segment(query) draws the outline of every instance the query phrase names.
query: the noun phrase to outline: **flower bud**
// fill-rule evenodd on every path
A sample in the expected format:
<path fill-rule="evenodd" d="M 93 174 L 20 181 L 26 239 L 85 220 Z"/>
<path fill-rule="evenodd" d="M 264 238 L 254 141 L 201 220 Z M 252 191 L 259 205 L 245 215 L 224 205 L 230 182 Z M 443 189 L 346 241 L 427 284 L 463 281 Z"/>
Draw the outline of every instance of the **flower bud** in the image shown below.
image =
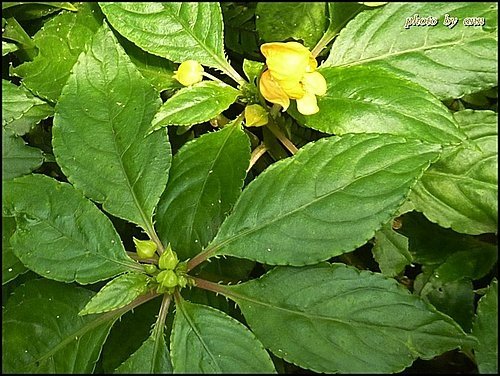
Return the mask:
<path fill-rule="evenodd" d="M 135 238 L 133 238 L 134 243 L 135 243 L 137 255 L 138 255 L 139 259 L 143 259 L 150 258 L 155 254 L 157 247 L 156 243 L 150 240 L 139 240 Z"/>
<path fill-rule="evenodd" d="M 144 270 L 149 274 L 155 274 L 158 270 L 156 266 L 152 264 L 148 264 L 144 265 Z"/>
<path fill-rule="evenodd" d="M 173 252 L 170 246 L 170 244 L 159 258 L 159 268 L 162 269 L 171 270 L 175 269 L 175 268 L 179 262 L 178 258 L 175 252 Z"/>
<path fill-rule="evenodd" d="M 175 71 L 173 77 L 183 85 L 186 86 L 190 86 L 201 81 L 202 81 L 204 69 L 197 61 L 193 60 L 187 60 L 180 64 L 177 71 Z"/>
<path fill-rule="evenodd" d="M 182 288 L 186 287 L 187 283 L 188 282 L 186 277 L 184 275 L 180 275 L 179 277 L 178 275 L 178 285 Z"/>
<path fill-rule="evenodd" d="M 158 282 L 164 287 L 168 288 L 172 288 L 178 285 L 178 278 L 174 271 L 172 270 L 165 270 L 161 272 L 156 276 L 157 283 Z"/>
<path fill-rule="evenodd" d="M 268 124 L 268 114 L 266 110 L 261 106 L 257 104 L 253 104 L 245 107 L 245 122 L 247 126 L 262 126 Z"/>

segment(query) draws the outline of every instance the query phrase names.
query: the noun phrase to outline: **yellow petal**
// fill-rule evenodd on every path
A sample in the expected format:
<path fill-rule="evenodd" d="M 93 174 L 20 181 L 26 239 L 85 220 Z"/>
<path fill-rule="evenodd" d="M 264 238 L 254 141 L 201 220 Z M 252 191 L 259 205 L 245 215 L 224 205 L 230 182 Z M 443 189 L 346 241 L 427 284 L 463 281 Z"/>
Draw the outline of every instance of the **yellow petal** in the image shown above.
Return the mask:
<path fill-rule="evenodd" d="M 284 80 L 280 81 L 278 80 L 274 80 L 283 90 L 287 95 L 289 98 L 294 99 L 302 98 L 306 91 L 300 81 L 292 80 Z M 271 75 L 272 77 L 272 73 L 271 71 Z"/>
<path fill-rule="evenodd" d="M 285 111 L 290 103 L 289 98 L 280 86 L 273 79 L 270 74 L 269 70 L 266 70 L 261 76 L 259 83 L 259 89 L 264 98 L 270 102 L 278 104 L 282 106 Z"/>
<path fill-rule="evenodd" d="M 370 7 L 375 7 L 387 4 L 389 2 L 357 2 L 360 4 Z"/>
<path fill-rule="evenodd" d="M 327 88 L 326 80 L 324 78 L 319 72 L 315 71 L 315 72 L 305 74 L 302 81 L 304 88 L 306 92 L 315 94 L 316 95 L 322 95 L 326 94 Z"/>
<path fill-rule="evenodd" d="M 191 60 L 187 60 L 180 64 L 178 68 L 173 77 L 183 85 L 185 86 L 189 86 L 202 81 L 204 69 L 197 61 Z"/>
<path fill-rule="evenodd" d="M 306 70 L 311 64 L 310 58 L 312 55 L 310 51 L 304 46 L 297 42 L 288 42 L 284 43 L 280 42 L 274 43 L 266 43 L 261 46 L 261 52 L 266 58 L 266 63 L 274 78 L 278 80 L 286 80 L 288 79 L 297 81 L 301 79 Z"/>
<path fill-rule="evenodd" d="M 268 124 L 268 114 L 266 110 L 261 106 L 257 104 L 253 104 L 245 107 L 245 122 L 247 126 L 262 126 Z"/>
<path fill-rule="evenodd" d="M 297 108 L 300 113 L 304 115 L 311 115 L 316 113 L 319 112 L 319 107 L 317 106 L 317 102 L 316 97 L 314 94 L 307 92 L 301 99 L 297 99 Z"/>

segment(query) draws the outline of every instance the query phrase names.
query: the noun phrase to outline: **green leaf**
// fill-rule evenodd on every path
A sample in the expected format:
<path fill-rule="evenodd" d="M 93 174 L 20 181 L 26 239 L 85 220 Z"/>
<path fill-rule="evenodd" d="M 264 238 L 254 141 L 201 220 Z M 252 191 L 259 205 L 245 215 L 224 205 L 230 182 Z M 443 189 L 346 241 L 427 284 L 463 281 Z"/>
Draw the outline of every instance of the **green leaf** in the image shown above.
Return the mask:
<path fill-rule="evenodd" d="M 137 373 L 148 374 L 169 374 L 173 372 L 169 354 L 169 350 L 165 341 L 164 335 L 159 336 L 157 340 L 153 334 L 145 341 L 137 351 L 133 354 L 122 364 L 118 367 L 115 373 L 133 374 Z"/>
<path fill-rule="evenodd" d="M 390 3 L 381 8 L 362 12 L 342 30 L 333 45 L 328 58 L 323 65 L 344 67 L 358 65 L 377 66 L 420 84 L 440 98 L 458 98 L 470 93 L 493 87 L 498 84 L 497 71 L 497 37 L 497 7 L 496 3 L 472 2 L 465 3 L 451 2 L 441 3 Z M 439 23 L 433 27 L 415 26 L 405 30 L 405 21 L 416 14 L 423 18 L 429 16 L 437 18 Z M 462 25 L 465 17 L 485 17 L 485 25 L 470 27 Z M 453 30 L 443 25 L 445 13 L 460 20 Z"/>
<path fill-rule="evenodd" d="M 10 53 L 13 52 L 17 51 L 19 49 L 17 45 L 14 43 L 7 42 L 2 40 L 2 56 L 5 56 Z"/>
<path fill-rule="evenodd" d="M 5 26 L 2 17 L 2 38 L 10 40 L 20 44 L 22 48 L 18 51 L 17 55 L 21 55 L 22 58 L 33 59 L 37 53 L 35 44 L 31 38 L 17 21 L 14 17 L 10 17 L 5 19 Z"/>
<path fill-rule="evenodd" d="M 8 180 L 27 174 L 41 166 L 43 162 L 43 154 L 41 150 L 33 147 L 27 146 L 22 138 L 9 135 L 2 128 L 2 180 Z"/>
<path fill-rule="evenodd" d="M 81 284 L 93 283 L 110 278 L 125 271 L 142 270 L 140 266 L 127 256 L 119 236 L 106 216 L 69 184 L 59 182 L 44 175 L 27 175 L 4 183 L 4 205 L 3 210 L 16 216 L 17 230 L 11 238 L 11 243 L 14 253 L 28 268 L 45 277 L 65 282 L 77 282 Z"/>
<path fill-rule="evenodd" d="M 442 158 L 426 172 L 415 188 L 410 197 L 417 211 L 423 212 L 426 217 L 443 227 L 450 228 L 458 232 L 470 234 L 496 233 L 498 229 L 498 145 L 497 114 L 490 111 L 478 111 L 466 110 L 455 113 L 454 115 L 461 128 L 469 136 L 470 146 L 463 145 L 449 148 L 443 152 Z"/>
<path fill-rule="evenodd" d="M 78 316 L 78 312 L 93 294 L 90 290 L 42 279 L 29 281 L 16 289 L 14 294 L 9 299 L 3 314 L 2 337 L 2 371 L 8 373 L 92 373 L 104 342 L 115 317 L 92 316 L 82 317 Z"/>
<path fill-rule="evenodd" d="M 5 130 L 16 135 L 22 135 L 28 132 L 35 124 L 53 114 L 53 108 L 48 104 L 42 100 L 34 96 L 22 86 L 18 86 L 6 80 L 2 80 L 2 125 Z"/>
<path fill-rule="evenodd" d="M 136 46 L 126 39 L 121 37 L 117 39 L 124 48 L 127 54 L 136 67 L 140 72 L 155 88 L 159 92 L 170 89 L 177 89 L 183 87 L 177 80 L 173 78 L 174 64 L 168 60 L 155 55 L 150 54 Z"/>
<path fill-rule="evenodd" d="M 255 22 L 255 11 L 257 3 L 255 2 L 238 3 L 234 2 L 220 2 L 223 15 L 224 25 L 224 41 L 226 48 L 247 58 L 258 59 L 262 57 L 259 51 L 259 39 L 256 31 Z"/>
<path fill-rule="evenodd" d="M 447 144 L 460 142 L 466 137 L 459 129 L 449 110 L 436 98 L 423 88 L 407 80 L 402 79 L 383 70 L 372 67 L 359 67 L 327 68 L 319 70 L 327 82 L 327 93 L 323 96 L 317 96 L 319 112 L 313 115 L 305 116 L 297 112 L 294 105 L 290 107 L 289 112 L 300 124 L 320 131 L 339 135 L 347 133 L 385 133 L 398 135 L 409 138 L 414 138 L 432 143 Z"/>
<path fill-rule="evenodd" d="M 316 372 L 331 373 L 393 373 L 401 371 L 418 357 L 429 359 L 451 349 L 473 343 L 452 319 L 440 313 L 391 279 L 368 271 L 361 271 L 343 264 L 323 264 L 301 268 L 289 267 L 277 267 L 259 279 L 226 288 L 224 294 L 237 302 L 250 327 L 264 345 L 280 358 Z M 293 322 L 293 330 L 289 329 Z"/>
<path fill-rule="evenodd" d="M 235 101 L 239 94 L 239 91 L 228 85 L 223 84 L 211 81 L 205 81 L 188 87 L 182 88 L 164 103 L 156 114 L 152 122 L 151 131 L 153 131 L 169 125 L 193 125 L 207 121 L 218 115 L 229 107 Z"/>
<path fill-rule="evenodd" d="M 475 237 L 457 233 L 449 229 L 446 229 L 428 221 L 424 216 L 416 212 L 405 214 L 402 218 L 402 226 L 400 230 L 409 240 L 409 249 L 415 262 L 440 269 L 437 270 L 440 280 L 453 281 L 461 278 L 480 279 L 490 272 L 497 260 L 497 247 L 493 244 L 482 241 Z"/>
<path fill-rule="evenodd" d="M 113 310 L 124 307 L 125 306 L 141 295 L 145 294 L 148 290 L 148 283 L 151 278 L 144 274 L 134 273 L 128 273 L 117 277 L 105 285 L 87 304 L 82 311 L 79 312 L 79 315 L 83 315 L 107 312 Z"/>
<path fill-rule="evenodd" d="M 373 255 L 379 266 L 382 273 L 386 276 L 392 277 L 395 276 L 404 270 L 405 266 L 410 264 L 413 260 L 408 248 L 408 238 L 394 231 L 390 223 L 383 226 L 380 230 L 375 233 L 375 244 L 372 249 Z"/>
<path fill-rule="evenodd" d="M 479 373 L 483 374 L 488 373 L 494 374 L 498 373 L 498 281 L 495 279 L 489 287 L 485 295 L 479 301 L 477 311 L 477 315 L 474 322 L 473 333 L 477 338 L 478 342 L 474 349 L 474 354 L 478 367 Z"/>
<path fill-rule="evenodd" d="M 317 43 L 322 36 L 325 29 L 327 21 L 326 14 L 326 2 L 258 2 L 256 9 L 256 27 L 261 39 L 266 42 L 280 42 L 291 39 L 301 40 L 306 47 L 311 48 Z"/>
<path fill-rule="evenodd" d="M 269 355 L 255 336 L 241 323 L 222 312 L 211 307 L 195 304 L 185 301 L 176 300 L 176 312 L 171 337 L 171 354 L 174 373 L 275 373 L 274 367 Z"/>
<path fill-rule="evenodd" d="M 160 200 L 155 218 L 159 237 L 164 244 L 170 243 L 181 259 L 190 258 L 203 249 L 214 237 L 223 221 L 240 195 L 250 158 L 250 147 L 248 138 L 239 124 L 232 124 L 219 131 L 206 134 L 188 143 L 174 156 L 167 186 Z"/>
<path fill-rule="evenodd" d="M 171 151 L 166 132 L 157 132 L 146 137 L 149 125 L 160 104 L 159 94 L 141 75 L 120 46 L 108 26 L 104 25 L 95 35 L 90 50 L 80 56 L 62 93 L 55 114 L 53 132 L 54 155 L 62 170 L 71 182 L 88 197 L 102 204 L 103 209 L 116 216 L 137 224 L 151 233 L 153 212 L 167 181 L 171 157 Z"/>
<path fill-rule="evenodd" d="M 112 3 L 100 2 L 100 7 L 110 23 L 118 32 L 141 48 L 151 53 L 168 59 L 174 62 L 180 63 L 186 60 L 195 60 L 204 65 L 219 69 L 231 75 L 233 70 L 225 58 L 223 42 L 223 25 L 220 5 L 216 2 L 181 2 L 147 3 L 136 2 L 128 3 Z"/>
<path fill-rule="evenodd" d="M 19 275 L 24 273 L 28 270 L 20 261 L 15 255 L 12 250 L 12 247 L 10 243 L 10 238 L 16 229 L 15 218 L 11 217 L 2 217 L 2 285 L 7 283 L 14 279 Z"/>
<path fill-rule="evenodd" d="M 64 11 L 47 22 L 42 29 L 35 34 L 33 40 L 40 53 L 32 61 L 27 62 L 13 69 L 15 75 L 23 78 L 23 85 L 39 96 L 54 102 L 58 99 L 62 89 L 66 82 L 72 68 L 81 52 L 85 50 L 90 43 L 92 36 L 101 24 L 101 18 L 97 15 L 100 13 L 96 5 L 91 3 L 78 3 L 78 13 Z"/>
<path fill-rule="evenodd" d="M 439 150 L 438 145 L 428 145 L 415 140 L 405 140 L 396 136 L 369 134 L 349 134 L 344 136 L 325 138 L 305 146 L 293 157 L 274 164 L 248 185 L 240 197 L 232 213 L 225 221 L 216 237 L 206 250 L 207 255 L 224 254 L 258 261 L 267 264 L 282 264 L 297 265 L 312 264 L 352 250 L 368 241 L 381 226 L 388 221 L 405 199 L 411 187 L 431 161 L 437 158 Z M 262 197 L 273 197 L 273 200 L 263 200 Z"/>
<path fill-rule="evenodd" d="M 449 281 L 439 278 L 440 274 L 435 274 L 432 268 L 425 267 L 424 272 L 417 276 L 414 282 L 414 292 L 432 305 L 441 312 L 448 315 L 454 319 L 466 332 L 470 332 L 474 311 L 474 293 L 472 280 L 465 278 Z"/>
<path fill-rule="evenodd" d="M 63 9 L 75 11 L 79 10 L 69 2 L 6 2 L 8 3 L 2 2 L 2 10 L 9 9 L 3 12 L 10 16 L 14 17 L 18 20 L 31 20 L 44 17 L 60 10 Z"/>

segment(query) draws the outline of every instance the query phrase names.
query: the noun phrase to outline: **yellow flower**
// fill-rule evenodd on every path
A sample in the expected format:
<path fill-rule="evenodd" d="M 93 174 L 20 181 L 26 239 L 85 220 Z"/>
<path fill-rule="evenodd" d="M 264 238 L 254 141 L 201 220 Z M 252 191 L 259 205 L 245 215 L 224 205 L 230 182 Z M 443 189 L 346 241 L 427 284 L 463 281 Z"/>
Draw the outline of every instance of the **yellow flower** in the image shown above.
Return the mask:
<path fill-rule="evenodd" d="M 284 112 L 288 107 L 291 99 L 297 100 L 297 108 L 299 112 L 305 115 L 310 115 L 319 111 L 316 99 L 316 95 L 325 95 L 327 87 L 324 77 L 320 73 L 316 71 L 317 65 L 317 61 L 309 50 L 299 43 L 295 42 L 277 43 L 266 43 L 261 46 L 261 51 L 266 58 L 266 64 L 268 68 L 262 75 L 259 82 L 259 88 L 265 99 L 273 103 L 281 105 Z"/>
<path fill-rule="evenodd" d="M 268 124 L 268 114 L 266 110 L 261 106 L 257 104 L 253 104 L 245 107 L 245 122 L 247 126 L 262 126 Z"/>
<path fill-rule="evenodd" d="M 173 77 L 183 85 L 186 86 L 190 86 L 201 81 L 202 81 L 204 69 L 197 61 L 193 60 L 187 60 L 180 64 L 177 71 L 175 71 Z"/>

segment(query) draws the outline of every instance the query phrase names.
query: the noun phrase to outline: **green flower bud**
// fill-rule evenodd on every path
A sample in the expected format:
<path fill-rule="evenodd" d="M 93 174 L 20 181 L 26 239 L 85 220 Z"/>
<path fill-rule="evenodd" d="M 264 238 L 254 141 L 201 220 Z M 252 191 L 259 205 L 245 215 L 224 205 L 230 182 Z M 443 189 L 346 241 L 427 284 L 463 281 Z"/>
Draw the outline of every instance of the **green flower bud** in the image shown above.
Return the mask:
<path fill-rule="evenodd" d="M 133 238 L 133 240 L 136 246 L 136 251 L 139 258 L 139 259 L 143 259 L 150 258 L 155 254 L 157 248 L 156 243 L 150 240 L 139 240 L 135 238 Z"/>
<path fill-rule="evenodd" d="M 186 260 L 182 262 L 179 262 L 175 269 L 176 272 L 181 273 L 187 273 L 187 269 L 188 269 Z"/>
<path fill-rule="evenodd" d="M 149 274 L 155 274 L 158 270 L 156 266 L 152 264 L 148 264 L 144 265 L 144 270 Z"/>
<path fill-rule="evenodd" d="M 175 252 L 174 253 L 169 245 L 167 248 L 160 257 L 159 262 L 159 268 L 162 269 L 171 270 L 175 269 L 175 268 L 179 262 L 179 261 Z"/>
<path fill-rule="evenodd" d="M 172 270 L 165 270 L 161 272 L 160 272 L 156 278 L 159 283 L 163 286 L 167 288 L 171 288 L 177 286 L 178 284 L 178 278 L 174 271 Z"/>

